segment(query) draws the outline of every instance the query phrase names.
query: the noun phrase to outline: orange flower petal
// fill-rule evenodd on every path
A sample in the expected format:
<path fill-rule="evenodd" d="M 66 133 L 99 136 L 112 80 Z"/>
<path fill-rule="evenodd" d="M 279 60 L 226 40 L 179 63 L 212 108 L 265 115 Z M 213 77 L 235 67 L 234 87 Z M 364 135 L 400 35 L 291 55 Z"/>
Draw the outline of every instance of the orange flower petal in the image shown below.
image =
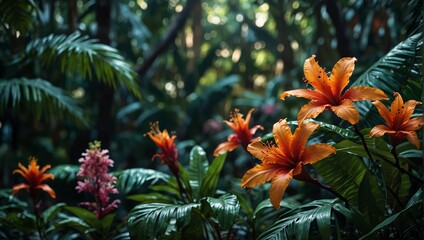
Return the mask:
<path fill-rule="evenodd" d="M 228 151 L 229 152 L 233 151 L 233 150 L 239 146 L 240 146 L 240 144 L 236 142 L 232 141 L 227 141 L 229 142 L 224 142 L 219 144 L 214 151 L 214 156 L 217 156 L 224 153 Z"/>
<path fill-rule="evenodd" d="M 271 180 L 274 176 L 277 173 L 282 170 L 275 164 L 260 164 L 247 171 L 242 178 L 242 181 L 241 186 L 243 187 L 247 187 L 252 188 Z"/>
<path fill-rule="evenodd" d="M 304 122 L 302 121 L 308 118 L 316 118 L 320 113 L 324 111 L 327 106 L 331 106 L 328 104 L 322 104 L 318 102 L 312 101 L 303 106 L 300 110 L 297 117 L 299 123 Z"/>
<path fill-rule="evenodd" d="M 28 177 L 28 174 L 20 169 L 17 169 L 13 171 L 13 174 L 17 173 L 19 174 L 23 177 L 28 181 L 30 181 Z M 19 167 L 20 162 L 18 165 Z"/>
<path fill-rule="evenodd" d="M 371 130 L 369 134 L 370 137 L 376 136 L 374 137 L 380 137 L 387 133 L 389 134 L 393 134 L 397 131 L 395 131 L 384 125 L 378 125 L 371 129 Z"/>
<path fill-rule="evenodd" d="M 254 135 L 258 129 L 264 130 L 263 126 L 259 125 L 257 125 L 253 127 L 249 130 L 252 136 L 253 135 Z"/>
<path fill-rule="evenodd" d="M 46 192 L 50 195 L 51 198 L 56 198 L 56 195 L 53 189 L 49 186 L 45 184 L 40 184 L 42 185 L 39 185 L 35 188 L 40 189 Z"/>
<path fill-rule="evenodd" d="M 346 57 L 341 59 L 334 65 L 330 78 L 330 82 L 333 94 L 333 95 L 338 96 L 340 96 L 344 88 L 348 85 L 350 76 L 351 76 L 353 71 L 354 71 L 355 66 L 356 58 L 355 58 Z"/>
<path fill-rule="evenodd" d="M 51 165 L 46 165 L 38 172 L 41 174 L 43 174 L 46 170 L 51 168 Z"/>
<path fill-rule="evenodd" d="M 269 164 L 274 163 L 278 163 L 287 158 L 281 150 L 268 144 L 266 144 L 260 141 L 256 141 L 248 145 L 248 146 L 247 150 L 254 156 L 263 162 Z"/>
<path fill-rule="evenodd" d="M 316 123 L 310 122 L 306 122 L 308 123 L 300 123 L 298 128 L 296 129 L 292 140 L 290 144 L 290 148 L 292 155 L 292 156 L 296 156 L 297 159 L 301 159 L 299 157 L 302 153 L 305 148 L 307 141 L 309 137 L 320 125 Z"/>
<path fill-rule="evenodd" d="M 315 89 L 324 94 L 329 94 L 331 93 L 331 89 L 330 84 L 327 73 L 318 65 L 318 63 L 315 58 L 315 55 L 314 55 L 306 60 L 305 59 L 304 68 L 304 74 L 307 80 Z"/>
<path fill-rule="evenodd" d="M 293 170 L 290 171 L 286 173 L 282 171 L 279 172 L 272 178 L 270 190 L 270 200 L 272 204 L 276 209 L 280 209 L 280 202 L 286 190 L 289 185 L 290 181 L 293 177 L 293 173 L 292 175 Z"/>
<path fill-rule="evenodd" d="M 12 189 L 12 193 L 13 195 L 20 191 L 20 190 L 24 189 L 28 189 L 31 187 L 27 184 L 22 183 L 20 184 L 14 185 Z"/>
<path fill-rule="evenodd" d="M 50 173 L 45 173 L 47 174 L 42 174 L 39 180 L 39 182 L 43 182 L 45 180 L 49 179 L 54 180 L 54 175 Z"/>
<path fill-rule="evenodd" d="M 406 101 L 403 107 L 403 118 L 405 119 L 409 119 L 412 115 L 416 107 L 416 105 L 422 104 L 423 103 L 418 101 L 412 100 Z"/>
<path fill-rule="evenodd" d="M 303 152 L 302 155 L 302 163 L 305 164 L 311 164 L 319 161 L 336 152 L 336 148 L 328 144 L 322 143 L 318 144 L 316 144 L 308 146 Z"/>
<path fill-rule="evenodd" d="M 391 113 L 385 105 L 379 101 L 373 101 L 372 103 L 377 109 L 380 115 L 386 122 L 389 126 L 392 126 L 393 124 L 392 115 Z"/>
<path fill-rule="evenodd" d="M 413 144 L 418 149 L 419 149 L 421 144 L 419 139 L 415 131 L 400 131 L 396 133 L 398 136 L 402 135 L 401 139 L 402 137 L 403 139 L 405 135 L 407 139 L 411 144 Z"/>
<path fill-rule="evenodd" d="M 291 90 L 283 92 L 280 96 L 280 99 L 283 100 L 288 96 L 293 96 L 300 97 L 308 99 L 318 101 L 325 102 L 327 101 L 325 96 L 321 93 L 317 91 L 309 89 L 297 89 L 295 90 Z"/>
<path fill-rule="evenodd" d="M 391 113 L 394 115 L 399 112 L 403 110 L 402 109 L 404 102 L 402 96 L 397 92 L 395 92 L 394 95 L 395 97 L 392 103 L 391 104 Z"/>
<path fill-rule="evenodd" d="M 370 87 L 361 86 L 357 86 L 349 89 L 343 94 L 342 99 L 348 99 L 352 101 L 352 102 L 366 100 L 387 100 L 389 99 L 384 92 L 379 89 Z"/>
<path fill-rule="evenodd" d="M 358 122 L 360 117 L 358 112 L 356 108 L 352 102 L 348 99 L 345 99 L 341 101 L 341 103 L 337 106 L 332 106 L 331 109 L 337 116 L 347 121 L 353 125 L 357 123 Z"/>
<path fill-rule="evenodd" d="M 409 119 L 407 123 L 402 126 L 401 125 L 402 130 L 407 131 L 415 131 L 420 129 L 424 124 L 424 117 L 416 117 L 418 118 Z"/>
<path fill-rule="evenodd" d="M 278 122 L 273 125 L 273 135 L 277 145 L 286 156 L 290 156 L 291 158 L 290 149 L 290 143 L 292 140 L 292 135 L 291 130 L 286 120 L 281 120 L 281 118 Z"/>

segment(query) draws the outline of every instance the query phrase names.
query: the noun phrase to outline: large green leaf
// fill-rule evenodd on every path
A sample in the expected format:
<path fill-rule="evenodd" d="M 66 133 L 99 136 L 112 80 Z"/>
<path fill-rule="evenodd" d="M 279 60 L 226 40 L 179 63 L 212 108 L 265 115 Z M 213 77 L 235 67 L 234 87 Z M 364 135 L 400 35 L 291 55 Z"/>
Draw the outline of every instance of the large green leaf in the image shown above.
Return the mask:
<path fill-rule="evenodd" d="M 116 213 L 111 213 L 106 215 L 100 219 L 96 216 L 93 212 L 81 207 L 69 206 L 65 206 L 64 209 L 65 209 L 82 220 L 95 230 L 96 234 L 101 236 L 105 236 L 109 231 L 114 218 L 115 218 Z"/>
<path fill-rule="evenodd" d="M 82 36 L 77 32 L 68 36 L 64 35 L 56 35 L 52 34 L 46 37 L 40 39 L 36 39 L 27 44 L 25 51 L 25 57 L 39 62 L 44 66 L 52 66 L 53 63 L 59 63 L 61 72 L 64 73 L 75 73 L 80 74 L 85 78 L 101 81 L 111 86 L 115 87 L 117 82 L 124 85 L 136 96 L 140 96 L 140 94 L 136 80 L 136 74 L 131 65 L 120 55 L 116 49 L 111 47 L 97 42 L 97 40 L 91 39 L 87 36 Z"/>
<path fill-rule="evenodd" d="M 215 195 L 220 174 L 225 161 L 226 155 L 226 153 L 218 156 L 213 159 L 205 175 L 201 184 L 200 193 L 200 197 L 206 197 L 210 196 L 212 197 Z"/>
<path fill-rule="evenodd" d="M 212 214 L 212 210 L 208 203 L 203 201 L 205 199 L 201 199 L 202 203 L 201 209 L 194 208 L 191 212 L 190 221 L 187 225 L 183 227 L 182 232 L 181 230 L 182 239 L 220 239 L 216 232 L 217 228 L 213 226 L 215 222 L 212 222 L 210 218 L 210 214 Z"/>
<path fill-rule="evenodd" d="M 341 208 L 345 211 L 350 211 L 339 203 L 334 200 L 322 199 L 323 200 L 318 200 L 299 206 L 299 208 L 292 210 L 282 215 L 278 221 L 277 221 L 260 235 L 257 239 L 309 239 L 311 226 L 316 222 L 320 235 L 321 239 L 331 239 L 331 228 L 338 228 L 338 224 L 334 223 L 332 219 L 338 220 L 335 217 L 335 212 L 339 212 Z M 336 204 L 338 208 L 335 208 Z"/>
<path fill-rule="evenodd" d="M 61 117 L 65 119 L 69 119 L 76 123 L 83 125 L 86 125 L 86 120 L 84 119 L 82 110 L 75 99 L 72 98 L 68 95 L 60 88 L 54 86 L 45 80 L 41 79 L 13 78 L 15 79 L 0 79 L 0 115 L 5 113 L 10 108 L 10 112 L 16 115 L 26 112 L 33 115 L 37 118 L 43 117 L 47 119 L 50 117 Z"/>
<path fill-rule="evenodd" d="M 55 166 L 49 170 L 49 173 L 53 174 L 55 178 L 55 180 L 63 180 L 67 182 L 70 182 L 76 180 L 77 174 L 79 171 L 81 166 L 77 165 L 66 164 L 63 164 Z"/>
<path fill-rule="evenodd" d="M 206 152 L 199 146 L 195 146 L 190 153 L 189 176 L 190 174 L 190 185 L 192 189 L 192 196 L 194 200 L 194 201 L 198 201 L 199 199 L 200 188 L 203 181 L 203 179 L 208 168 L 208 161 L 206 156 Z"/>
<path fill-rule="evenodd" d="M 407 207 L 403 210 L 390 216 L 385 219 L 371 230 L 370 232 L 360 238 L 361 240 L 364 239 L 374 239 L 373 234 L 380 230 L 396 221 L 396 220 L 402 216 L 406 217 L 406 219 L 404 219 L 412 224 L 415 222 L 410 220 L 414 220 L 416 213 L 420 211 L 420 208 L 422 208 L 422 202 L 419 202 Z M 422 225 L 419 225 L 417 221 L 419 219 L 416 219 L 415 224 L 419 227 Z"/>
<path fill-rule="evenodd" d="M 156 170 L 140 168 L 136 168 L 132 169 L 128 169 L 118 172 L 112 174 L 118 177 L 118 181 L 116 187 L 121 190 L 123 194 L 128 194 L 132 190 L 136 190 L 140 188 L 144 184 L 148 182 L 152 185 L 159 181 L 169 181 L 170 177 L 169 175 Z"/>
<path fill-rule="evenodd" d="M 201 204 L 191 203 L 183 205 L 179 205 L 162 203 L 152 203 L 150 204 L 142 204 L 137 206 L 131 210 L 128 216 L 128 228 L 130 233 L 131 239 L 150 239 L 159 238 L 164 235 L 167 231 L 177 230 L 181 230 L 184 226 L 190 222 L 191 212 L 193 208 L 199 208 Z"/>
<path fill-rule="evenodd" d="M 332 189 L 347 199 L 351 205 L 358 207 L 364 214 L 368 221 L 376 223 L 382 219 L 376 217 L 381 217 L 384 213 L 385 200 L 382 189 L 379 186 L 376 176 L 369 171 L 361 158 L 356 156 L 366 157 L 366 153 L 359 145 L 347 140 L 346 140 L 334 145 L 337 150 L 336 154 L 329 157 L 314 164 L 313 165 L 317 172 L 322 176 L 326 183 L 330 185 Z"/>
<path fill-rule="evenodd" d="M 207 200 L 216 216 L 217 219 L 219 223 L 224 230 L 228 230 L 234 223 L 235 218 L 239 214 L 240 206 L 236 196 L 232 194 L 226 194 L 217 199 L 217 198 L 208 197 Z"/>
<path fill-rule="evenodd" d="M 419 80 L 423 73 L 419 71 L 422 60 L 422 54 L 421 49 L 423 42 L 422 32 L 411 36 L 404 41 L 400 43 L 365 72 L 351 85 L 353 86 L 357 86 L 361 85 L 374 87 L 380 89 L 386 93 L 388 97 L 392 97 L 394 92 L 399 92 L 403 88 L 408 88 L 407 86 Z M 368 126 L 375 126 L 380 121 L 378 113 L 374 108 L 371 108 L 370 102 L 362 101 L 356 105 L 361 115 L 361 123 L 362 123 Z M 411 78 L 417 80 L 408 82 Z M 409 95 L 404 98 L 408 99 Z M 416 88 L 413 92 L 417 92 Z"/>

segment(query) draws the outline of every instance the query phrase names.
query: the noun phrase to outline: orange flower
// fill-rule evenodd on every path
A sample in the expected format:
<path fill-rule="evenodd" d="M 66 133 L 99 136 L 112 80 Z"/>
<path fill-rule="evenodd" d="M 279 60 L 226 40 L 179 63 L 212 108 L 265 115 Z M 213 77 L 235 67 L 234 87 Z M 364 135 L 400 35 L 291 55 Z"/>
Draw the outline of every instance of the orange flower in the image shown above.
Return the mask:
<path fill-rule="evenodd" d="M 349 82 L 349 79 L 354 69 L 356 58 L 341 58 L 334 66 L 329 79 L 324 69 L 320 68 L 314 54 L 313 56 L 306 60 L 304 64 L 304 73 L 306 78 L 307 84 L 309 83 L 316 89 L 301 89 L 286 91 L 279 96 L 283 101 L 286 96 L 293 96 L 306 98 L 311 100 L 309 103 L 303 106 L 298 114 L 298 121 L 300 122 L 308 118 L 315 118 L 326 109 L 333 111 L 339 117 L 347 121 L 353 125 L 359 121 L 359 114 L 353 103 L 354 101 L 369 100 L 375 100 L 388 99 L 386 95 L 380 90 L 372 87 L 359 86 L 353 87 L 348 90 L 344 91 Z"/>
<path fill-rule="evenodd" d="M 254 139 L 252 138 L 255 133 L 258 129 L 263 129 L 262 125 L 257 125 L 249 129 L 249 124 L 251 117 L 251 115 L 254 110 L 255 109 L 251 109 L 248 113 L 245 120 L 243 118 L 243 114 L 239 114 L 239 109 L 236 108 L 233 112 L 230 113 L 230 121 L 224 121 L 227 125 L 231 127 L 236 134 L 232 134 L 228 136 L 227 141 L 218 145 L 214 151 L 214 157 L 227 151 L 232 151 L 236 148 L 241 145 L 246 149 L 251 142 L 256 141 L 260 139 L 259 137 Z"/>
<path fill-rule="evenodd" d="M 153 155 L 152 160 L 156 157 L 160 158 L 163 163 L 167 164 L 170 169 L 174 175 L 177 175 L 179 170 L 178 165 L 178 152 L 174 142 L 176 137 L 174 134 L 171 138 L 166 129 L 161 132 L 159 128 L 159 123 L 155 122 L 150 124 L 151 131 L 147 133 L 148 135 L 162 151 L 162 153 L 158 153 Z"/>
<path fill-rule="evenodd" d="M 49 179 L 54 179 L 54 176 L 50 173 L 43 173 L 52 166 L 46 164 L 40 171 L 38 166 L 36 157 L 29 157 L 30 162 L 27 169 L 20 163 L 17 164 L 20 169 L 13 170 L 13 173 L 18 173 L 28 181 L 28 184 L 23 183 L 15 185 L 12 190 L 12 194 L 16 194 L 19 191 L 23 189 L 27 189 L 32 199 L 36 199 L 37 196 L 40 189 L 48 193 L 52 199 L 56 197 L 54 190 L 50 188 L 47 184 L 42 184 L 43 181 Z"/>
<path fill-rule="evenodd" d="M 247 171 L 242 179 L 242 187 L 247 187 L 251 188 L 271 180 L 270 197 L 270 201 L 276 209 L 279 209 L 281 200 L 290 181 L 295 175 L 299 175 L 302 171 L 302 166 L 306 164 L 312 164 L 336 152 L 335 148 L 327 144 L 314 144 L 306 147 L 307 140 L 312 133 L 319 127 L 319 124 L 310 122 L 305 123 L 297 128 L 293 135 L 286 120 L 281 120 L 273 125 L 273 134 L 276 145 L 269 143 L 266 144 L 260 141 L 254 142 L 248 146 L 248 151 L 257 158 L 262 161 L 262 163 Z"/>
<path fill-rule="evenodd" d="M 373 128 L 370 132 L 370 137 L 375 136 L 380 137 L 386 133 L 390 135 L 391 141 L 393 146 L 397 146 L 405 136 L 409 142 L 416 146 L 418 150 L 420 147 L 420 142 L 418 137 L 415 131 L 419 130 L 424 124 L 424 117 L 418 117 L 410 119 L 415 109 L 416 105 L 423 103 L 412 99 L 404 103 L 403 99 L 399 93 L 395 92 L 394 94 L 395 98 L 391 105 L 391 110 L 389 111 L 387 107 L 379 101 L 372 102 L 373 105 L 377 107 L 378 111 L 382 118 L 386 121 L 387 125 L 378 125 Z"/>

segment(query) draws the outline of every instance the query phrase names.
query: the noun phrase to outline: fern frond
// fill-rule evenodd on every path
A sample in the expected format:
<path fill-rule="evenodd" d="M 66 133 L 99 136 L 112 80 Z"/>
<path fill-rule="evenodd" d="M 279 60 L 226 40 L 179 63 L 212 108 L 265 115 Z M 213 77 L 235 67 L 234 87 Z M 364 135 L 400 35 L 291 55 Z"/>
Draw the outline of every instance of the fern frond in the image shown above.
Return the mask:
<path fill-rule="evenodd" d="M 87 124 L 83 116 L 82 109 L 78 106 L 76 101 L 69 96 L 60 88 L 53 86 L 47 80 L 39 79 L 16 78 L 14 79 L 0 79 L 0 114 L 3 114 L 7 111 L 15 115 L 25 112 L 29 114 L 33 115 L 37 118 L 61 117 L 69 119 L 74 122 L 81 125 L 85 125 Z"/>
<path fill-rule="evenodd" d="M 99 43 L 95 39 L 91 39 L 87 36 L 81 36 L 78 32 L 68 36 L 64 35 L 56 35 L 52 34 L 46 37 L 39 39 L 35 39 L 28 44 L 25 51 L 26 57 L 34 61 L 40 61 L 42 65 L 47 67 L 55 63 L 59 63 L 61 73 L 77 73 L 90 80 L 95 79 L 111 86 L 116 87 L 116 83 L 124 85 L 135 95 L 139 98 L 140 94 L 136 81 L 136 74 L 131 66 L 118 52 L 115 48 Z"/>
<path fill-rule="evenodd" d="M 1 26 L 3 28 L 7 31 L 9 31 L 14 35 L 18 33 L 23 35 L 33 27 L 34 14 L 37 7 L 35 3 L 31 0 L 2 0 L 0 3 L 0 18 L 2 23 Z"/>

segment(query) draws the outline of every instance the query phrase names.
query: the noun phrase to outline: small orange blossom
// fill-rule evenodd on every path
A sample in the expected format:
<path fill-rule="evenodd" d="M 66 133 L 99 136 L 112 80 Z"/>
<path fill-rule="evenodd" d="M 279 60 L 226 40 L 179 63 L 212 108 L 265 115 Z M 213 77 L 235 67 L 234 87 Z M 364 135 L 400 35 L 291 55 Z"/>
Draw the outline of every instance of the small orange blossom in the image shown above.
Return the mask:
<path fill-rule="evenodd" d="M 418 117 L 410 119 L 415 109 L 416 105 L 422 104 L 420 101 L 410 100 L 404 103 L 403 99 L 399 93 L 395 92 L 394 94 L 395 98 L 391 105 L 391 111 L 383 104 L 379 101 L 372 102 L 373 105 L 377 107 L 378 111 L 382 118 L 386 121 L 387 125 L 378 125 L 373 128 L 370 132 L 370 136 L 380 137 L 386 133 L 390 135 L 391 141 L 393 146 L 397 146 L 401 140 L 405 138 L 418 149 L 420 148 L 420 142 L 418 137 L 415 131 L 419 130 L 424 124 L 424 117 Z"/>
<path fill-rule="evenodd" d="M 170 169 L 174 175 L 177 175 L 179 171 L 178 164 L 178 151 L 176 147 L 174 142 L 177 135 L 170 136 L 167 130 L 160 131 L 158 121 L 150 124 L 150 130 L 147 134 L 153 141 L 157 146 L 157 147 L 161 149 L 162 153 L 157 153 L 153 155 L 152 159 L 156 158 L 156 157 L 161 159 L 163 163 L 167 164 Z"/>
<path fill-rule="evenodd" d="M 280 209 L 280 202 L 290 181 L 295 175 L 299 175 L 302 171 L 302 166 L 306 164 L 312 164 L 336 152 L 336 149 L 328 144 L 323 143 L 310 145 L 306 147 L 307 140 L 312 133 L 320 126 L 316 123 L 308 122 L 300 125 L 293 134 L 286 120 L 281 120 L 273 125 L 273 134 L 276 145 L 269 143 L 266 144 L 260 141 L 253 142 L 248 147 L 248 151 L 262 162 L 262 163 L 254 167 L 246 172 L 242 179 L 242 187 L 247 187 L 251 188 L 271 180 L 270 197 L 270 201 L 276 209 Z"/>
<path fill-rule="evenodd" d="M 263 129 L 262 125 L 257 125 L 249 129 L 249 124 L 251 117 L 251 115 L 254 110 L 255 109 L 251 109 L 246 116 L 246 119 L 243 119 L 243 114 L 239 113 L 239 109 L 236 108 L 233 112 L 230 113 L 230 121 L 224 121 L 228 126 L 232 128 L 235 133 L 228 136 L 227 141 L 219 144 L 214 151 L 214 157 L 227 151 L 232 151 L 236 148 L 241 145 L 246 149 L 249 144 L 260 139 L 261 138 L 253 138 L 253 136 L 258 129 Z"/>
<path fill-rule="evenodd" d="M 293 96 L 306 98 L 311 100 L 309 103 L 303 106 L 298 114 L 298 121 L 300 122 L 308 118 L 315 118 L 322 112 L 327 109 L 332 111 L 339 117 L 347 121 L 353 125 L 359 121 L 359 113 L 352 102 L 364 100 L 375 100 L 388 99 L 386 95 L 380 90 L 375 88 L 362 86 L 356 86 L 344 91 L 349 82 L 349 79 L 353 72 L 356 60 L 357 59 L 348 57 L 340 59 L 334 66 L 329 79 L 324 69 L 320 68 L 314 54 L 313 56 L 304 61 L 304 72 L 307 83 L 311 84 L 316 89 L 301 89 L 286 91 L 279 96 L 283 101 L 286 96 Z"/>
<path fill-rule="evenodd" d="M 42 184 L 42 182 L 48 179 L 54 179 L 53 174 L 49 173 L 43 173 L 52 166 L 46 164 L 40 171 L 39 168 L 40 167 L 37 163 L 37 159 L 34 157 L 29 157 L 30 162 L 27 169 L 19 162 L 18 165 L 19 169 L 14 170 L 13 173 L 17 173 L 21 175 L 28 181 L 28 184 L 23 183 L 15 185 L 12 190 L 12 194 L 16 194 L 18 192 L 23 189 L 27 189 L 31 197 L 35 199 L 40 189 L 48 193 L 53 199 L 57 196 L 52 188 L 46 184 Z"/>

